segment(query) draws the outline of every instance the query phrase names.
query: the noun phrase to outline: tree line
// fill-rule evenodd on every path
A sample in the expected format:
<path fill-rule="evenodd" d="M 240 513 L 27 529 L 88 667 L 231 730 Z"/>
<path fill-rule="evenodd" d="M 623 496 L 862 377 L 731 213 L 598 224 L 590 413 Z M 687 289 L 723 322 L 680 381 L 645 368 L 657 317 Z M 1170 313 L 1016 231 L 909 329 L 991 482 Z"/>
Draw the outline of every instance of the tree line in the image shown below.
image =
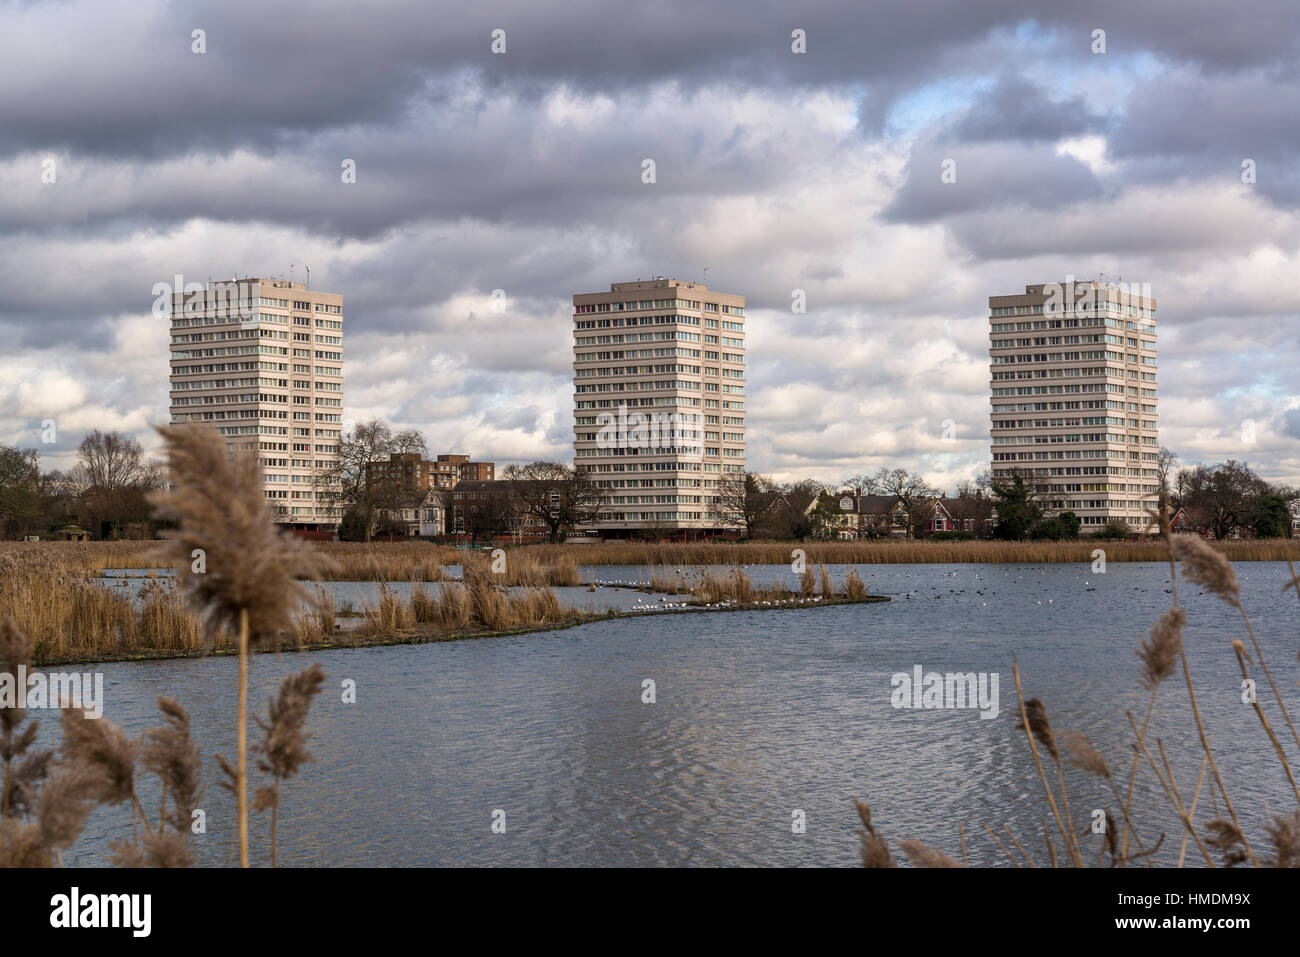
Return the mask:
<path fill-rule="evenodd" d="M 78 447 L 75 466 L 65 471 L 41 469 L 38 450 L 0 445 L 0 537 L 17 538 L 35 534 L 42 535 L 70 525 L 78 525 L 98 538 L 152 538 L 157 529 L 149 497 L 166 483 L 163 464 L 149 459 L 138 441 L 124 433 L 93 431 L 87 434 Z"/>
<path fill-rule="evenodd" d="M 918 473 L 881 467 L 877 472 L 851 475 L 833 486 L 810 478 L 782 483 L 750 471 L 719 480 L 717 489 L 699 488 L 710 518 L 748 538 L 798 540 L 836 537 L 840 525 L 839 494 L 880 495 L 898 503 L 909 539 L 926 533 L 939 499 L 962 534 L 1021 540 L 1076 538 L 1080 519 L 1073 511 L 1051 512 L 1044 491 L 1027 472 L 996 481 L 989 471 L 946 495 Z M 166 484 L 163 466 L 147 457 L 138 441 L 124 433 L 94 431 L 86 435 L 76 450 L 76 464 L 66 471 L 41 469 L 38 450 L 0 445 L 0 537 L 15 538 L 79 524 L 97 539 L 153 537 L 158 530 L 149 496 Z M 527 519 L 553 542 L 598 519 L 607 507 L 608 495 L 588 471 L 562 462 L 538 461 L 507 466 L 491 492 L 460 499 L 445 529 L 477 538 L 516 532 Z M 1182 509 L 1190 524 L 1219 539 L 1244 529 L 1258 538 L 1291 537 L 1291 509 L 1300 489 L 1266 482 L 1245 463 L 1234 460 L 1180 468 L 1176 455 L 1162 448 L 1158 470 L 1161 499 L 1173 514 Z M 413 453 L 427 459 L 429 444 L 419 429 L 398 430 L 377 418 L 349 429 L 341 441 L 338 465 L 319 471 L 314 480 L 320 501 L 341 513 L 340 538 L 363 541 L 393 529 L 391 517 L 412 490 L 390 472 L 377 475 L 374 467 L 397 453 Z M 641 536 L 658 540 L 673 533 L 670 523 L 647 522 L 640 527 Z M 1122 523 L 1097 530 L 1102 537 L 1127 537 L 1133 530 Z M 864 535 L 888 533 L 868 526 Z"/>

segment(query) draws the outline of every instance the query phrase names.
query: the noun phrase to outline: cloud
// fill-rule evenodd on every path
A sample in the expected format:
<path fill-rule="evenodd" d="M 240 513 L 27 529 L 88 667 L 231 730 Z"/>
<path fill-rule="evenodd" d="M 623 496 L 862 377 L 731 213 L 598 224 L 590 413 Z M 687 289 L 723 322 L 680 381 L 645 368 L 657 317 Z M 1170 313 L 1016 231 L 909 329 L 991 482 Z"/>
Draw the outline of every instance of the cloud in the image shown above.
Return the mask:
<path fill-rule="evenodd" d="M 167 327 L 149 314 L 155 282 L 288 273 L 345 296 L 346 415 L 423 428 L 436 448 L 500 461 L 571 457 L 571 295 L 654 274 L 698 279 L 747 296 L 749 466 L 785 478 L 827 479 L 886 465 L 916 469 L 949 486 L 988 467 L 988 297 L 1073 274 L 1150 282 L 1159 304 L 1161 439 L 1189 461 L 1242 457 L 1240 421 L 1259 423 L 1250 461 L 1269 478 L 1300 483 L 1295 367 L 1300 367 L 1300 129 L 1280 120 L 1300 108 L 1300 9 L 1285 0 L 1217 9 L 1161 0 L 1136 6 L 1114 0 L 1046 12 L 1030 0 L 899 5 L 757 3 L 741 18 L 728 5 L 666 0 L 649 16 L 641 5 L 583 0 L 561 10 L 513 0 L 435 14 L 413 0 L 353 5 L 316 0 L 281 18 L 250 2 L 147 2 L 123 8 L 73 2 L 0 6 L 0 442 L 35 445 L 41 420 L 57 418 L 60 442 L 41 451 L 48 465 L 66 465 L 85 429 L 125 429 L 156 448 L 149 426 L 167 417 Z M 506 29 L 507 53 L 490 53 L 490 32 Z M 807 54 L 791 53 L 790 32 L 806 30 Z M 1094 28 L 1107 29 L 1107 53 L 1091 53 Z M 1256 160 L 1256 183 L 1241 182 L 1241 159 Z M 207 53 L 190 53 L 194 29 L 205 30 Z M 955 160 L 956 182 L 940 180 L 943 160 Z M 641 181 L 644 159 L 656 161 L 656 182 Z M 356 161 L 356 184 L 339 177 L 346 159 Z M 56 181 L 42 181 L 42 162 L 53 159 Z M 808 311 L 790 310 L 798 289 Z"/>

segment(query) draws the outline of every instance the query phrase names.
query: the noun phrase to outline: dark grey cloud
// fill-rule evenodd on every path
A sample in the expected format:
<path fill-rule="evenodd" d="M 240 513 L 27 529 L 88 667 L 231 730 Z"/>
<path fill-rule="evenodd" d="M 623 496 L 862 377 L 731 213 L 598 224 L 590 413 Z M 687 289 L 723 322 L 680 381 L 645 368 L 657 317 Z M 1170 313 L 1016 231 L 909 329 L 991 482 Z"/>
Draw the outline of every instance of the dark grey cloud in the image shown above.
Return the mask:
<path fill-rule="evenodd" d="M 106 155 L 148 157 L 247 147 L 291 147 L 298 135 L 339 127 L 397 121 L 432 81 L 460 72 L 474 72 L 489 87 L 536 95 L 558 83 L 586 90 L 629 89 L 669 79 L 692 89 L 723 82 L 786 89 L 849 83 L 891 93 L 922 78 L 984 68 L 998 49 L 994 39 L 1028 29 L 1036 35 L 1025 51 L 1049 56 L 1062 67 L 1087 62 L 1091 30 L 1104 27 L 1114 55 L 1145 51 L 1214 72 L 1295 60 L 1300 15 L 1288 0 L 1189 9 L 1177 0 L 1155 0 L 1139 5 L 1110 0 L 1087 5 L 1011 0 L 915 4 L 826 2 L 793 7 L 770 0 L 746 4 L 668 0 L 647 8 L 640 3 L 581 0 L 558 9 L 522 0 L 488 0 L 470 6 L 401 0 L 362 4 L 311 3 L 280 10 L 255 0 L 210 0 L 115 7 L 75 3 L 10 9 L 0 55 L 8 81 L 0 85 L 0 154 L 29 149 L 62 149 Z M 880 119 L 889 97 L 864 100 L 864 118 Z M 791 54 L 791 30 L 807 31 L 808 54 Z M 490 53 L 490 33 L 506 29 L 506 54 Z M 207 54 L 191 54 L 191 32 L 206 30 Z"/>
<path fill-rule="evenodd" d="M 1100 131 L 1106 126 L 1106 117 L 1092 111 L 1082 93 L 1060 100 L 1053 100 L 1036 84 L 1017 74 L 1003 74 L 991 89 L 977 99 L 953 130 L 955 138 L 965 141 L 991 141 L 1054 142 L 1060 139 Z"/>
<path fill-rule="evenodd" d="M 1284 434 L 1294 439 L 1300 440 L 1300 408 L 1295 408 L 1287 411 L 1282 415 L 1281 420 Z"/>
<path fill-rule="evenodd" d="M 896 223 L 925 223 L 988 209 L 1011 208 L 1023 215 L 1049 214 L 1079 202 L 1100 198 L 1103 188 L 1091 170 L 1075 156 L 1058 154 L 1048 145 L 1029 143 L 966 143 L 946 140 L 918 143 L 908 160 L 905 182 L 884 214 L 887 220 Z M 951 170 L 953 175 L 945 180 L 944 171 Z"/>
<path fill-rule="evenodd" d="M 1278 423 L 1260 461 L 1277 476 L 1300 477 L 1292 381 L 1256 368 L 1295 369 L 1300 233 L 1299 8 L 1287 0 L 1192 8 L 1178 0 L 1081 4 L 1020 0 L 783 4 L 579 2 L 558 7 L 517 0 L 458 5 L 308 2 L 281 11 L 250 0 L 120 6 L 87 3 L 0 5 L 0 442 L 56 411 L 70 436 L 92 427 L 121 427 L 152 443 L 145 426 L 166 416 L 165 326 L 147 316 L 154 282 L 313 268 L 313 285 L 344 293 L 348 320 L 348 411 L 426 428 L 435 444 L 501 457 L 565 456 L 571 439 L 570 295 L 661 273 L 744 293 L 750 302 L 751 464 L 833 477 L 886 462 L 950 475 L 977 470 L 987 457 L 987 296 L 1073 273 L 1151 279 L 1162 308 L 1162 425 L 1188 458 L 1221 455 L 1243 416 Z M 964 424 L 957 450 L 936 444 L 936 424 L 949 417 Z M 38 184 L 39 162 L 57 156 L 58 184 Z M 1257 184 L 1240 184 L 1240 160 L 1258 160 Z M 491 30 L 507 30 L 507 55 L 489 53 Z M 790 53 L 792 29 L 807 30 L 808 54 Z M 208 54 L 189 53 L 194 28 L 206 29 Z M 1089 52 L 1092 29 L 1106 29 L 1108 53 Z M 340 182 L 341 160 L 357 161 L 357 184 Z M 790 313 L 792 289 L 807 292 L 808 313 Z M 642 159 L 656 160 L 657 183 L 641 183 Z M 942 160 L 956 160 L 957 183 L 940 182 Z M 494 313 L 488 297 L 500 287 L 510 305 Z"/>

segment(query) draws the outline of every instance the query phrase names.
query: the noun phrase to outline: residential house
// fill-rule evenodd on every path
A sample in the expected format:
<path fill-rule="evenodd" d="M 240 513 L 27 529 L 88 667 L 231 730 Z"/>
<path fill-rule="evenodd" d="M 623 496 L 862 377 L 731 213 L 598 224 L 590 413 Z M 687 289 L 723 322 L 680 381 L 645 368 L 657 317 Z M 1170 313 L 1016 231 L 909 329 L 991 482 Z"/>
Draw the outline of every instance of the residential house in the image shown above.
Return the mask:
<path fill-rule="evenodd" d="M 444 498 L 448 494 L 436 488 L 408 488 L 400 491 L 392 508 L 380 508 L 376 513 L 376 531 L 392 536 L 405 535 L 409 537 L 435 537 L 444 534 L 446 530 Z"/>
<path fill-rule="evenodd" d="M 946 496 L 942 495 L 938 498 L 928 500 L 923 507 L 927 516 L 923 534 L 928 535 L 938 532 L 948 532 L 960 530 L 974 531 L 974 520 L 968 520 L 971 524 L 971 528 L 964 528 L 960 526 L 947 507 Z"/>
<path fill-rule="evenodd" d="M 907 536 L 908 522 L 907 510 L 897 496 L 862 494 L 852 490 L 843 490 L 832 497 L 834 517 L 831 521 L 831 532 L 833 537 L 845 540 L 860 538 L 903 538 Z M 811 515 L 817 507 L 818 500 L 814 500 L 807 506 L 806 513 Z"/>

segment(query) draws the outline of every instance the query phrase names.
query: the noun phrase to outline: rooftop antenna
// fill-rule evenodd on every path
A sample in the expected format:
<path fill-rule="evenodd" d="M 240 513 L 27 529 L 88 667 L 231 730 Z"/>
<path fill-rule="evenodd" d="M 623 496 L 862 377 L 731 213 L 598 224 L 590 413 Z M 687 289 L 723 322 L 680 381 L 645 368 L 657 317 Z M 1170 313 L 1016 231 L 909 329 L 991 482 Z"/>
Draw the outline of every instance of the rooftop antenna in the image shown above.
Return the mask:
<path fill-rule="evenodd" d="M 306 288 L 310 289 L 310 266 L 305 267 L 307 276 L 306 281 Z"/>
<path fill-rule="evenodd" d="M 290 264 L 289 280 L 291 284 L 293 280 L 293 274 L 294 264 Z"/>

